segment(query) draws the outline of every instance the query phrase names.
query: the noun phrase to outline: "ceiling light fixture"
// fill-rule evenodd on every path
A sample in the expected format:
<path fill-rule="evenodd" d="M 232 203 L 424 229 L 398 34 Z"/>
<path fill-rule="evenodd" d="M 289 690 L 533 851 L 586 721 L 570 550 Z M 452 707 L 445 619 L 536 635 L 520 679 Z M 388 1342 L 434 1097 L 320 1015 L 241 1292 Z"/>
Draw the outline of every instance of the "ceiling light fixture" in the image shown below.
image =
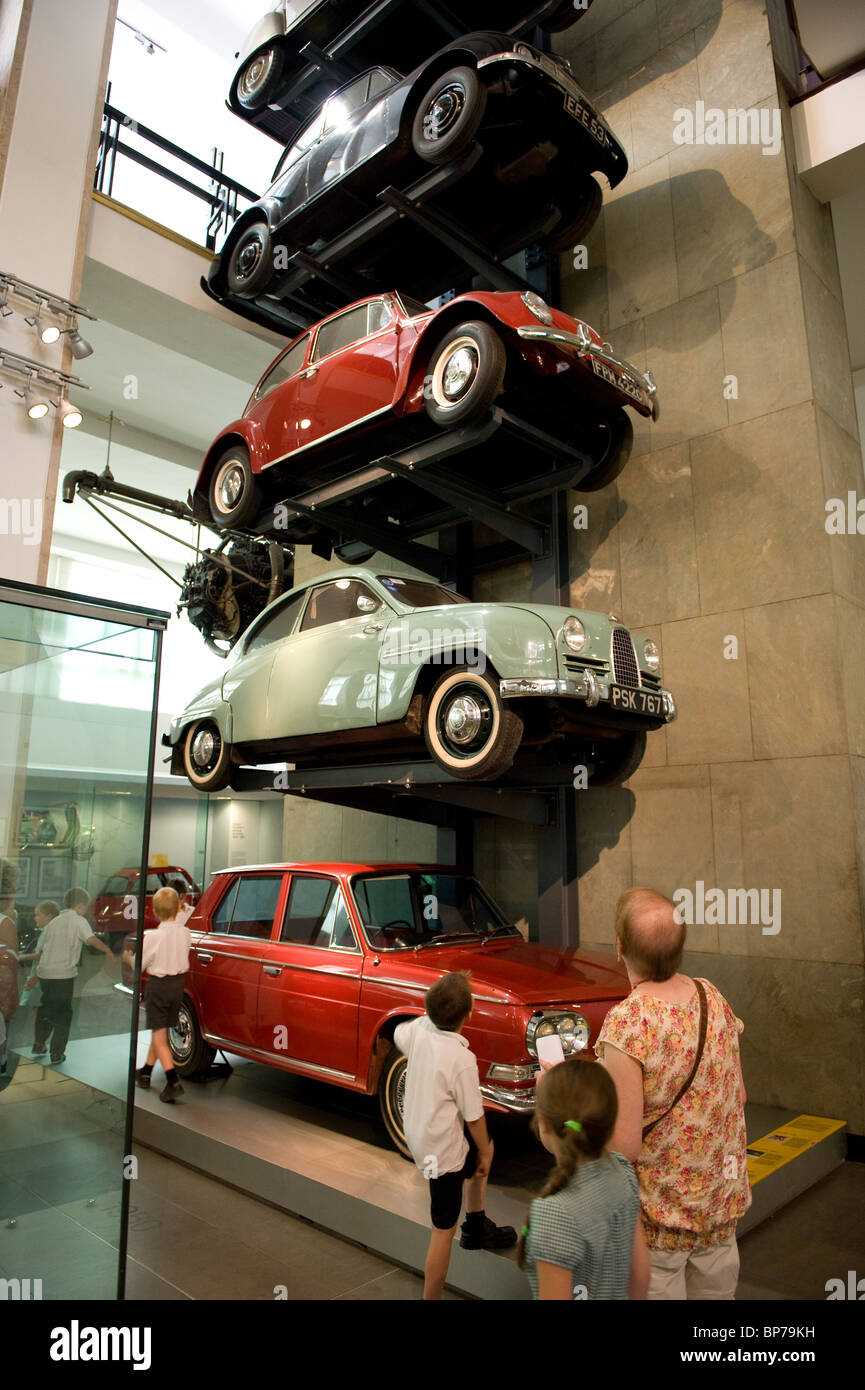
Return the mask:
<path fill-rule="evenodd" d="M 58 410 L 63 427 L 71 429 L 76 428 L 82 423 L 83 417 L 82 412 L 67 399 L 63 398 L 59 403 Z"/>
<path fill-rule="evenodd" d="M 44 364 L 0 348 L 0 371 L 24 379 L 24 389 L 16 389 L 16 393 L 24 400 L 28 417 L 35 420 L 42 419 L 48 414 L 50 402 L 38 391 L 41 385 L 58 392 L 57 406 L 64 428 L 77 428 L 82 422 L 82 412 L 68 400 L 68 389 L 73 386 L 83 389 L 90 389 L 86 383 L 68 373 L 48 367 Z"/>
<path fill-rule="evenodd" d="M 49 413 L 49 403 L 45 398 L 38 395 L 32 388 L 32 377 L 28 377 L 28 383 L 23 392 L 16 393 L 23 396 L 28 417 L 34 421 L 43 418 Z"/>
<path fill-rule="evenodd" d="M 82 337 L 76 325 L 62 331 L 68 338 L 69 345 L 73 355 L 77 361 L 87 357 L 93 353 L 93 349 L 90 343 Z"/>
<path fill-rule="evenodd" d="M 78 318 L 83 317 L 94 320 L 94 316 L 85 309 L 66 298 L 22 280 L 10 273 L 0 272 L 0 315 L 6 317 L 14 311 L 7 303 L 10 295 L 23 299 L 35 307 L 35 313 L 24 317 L 43 344 L 50 345 L 57 342 L 63 335 L 68 335 L 73 355 L 78 358 L 90 355 L 92 349 L 78 331 Z M 67 321 L 67 327 L 62 327 L 55 322 L 45 321 L 48 317 Z"/>
<path fill-rule="evenodd" d="M 136 40 L 144 47 L 147 54 L 152 56 L 157 48 L 163 52 L 167 52 L 164 46 L 158 43 L 133 25 L 127 21 L 117 16 L 116 22 L 122 25 L 130 30 Z"/>

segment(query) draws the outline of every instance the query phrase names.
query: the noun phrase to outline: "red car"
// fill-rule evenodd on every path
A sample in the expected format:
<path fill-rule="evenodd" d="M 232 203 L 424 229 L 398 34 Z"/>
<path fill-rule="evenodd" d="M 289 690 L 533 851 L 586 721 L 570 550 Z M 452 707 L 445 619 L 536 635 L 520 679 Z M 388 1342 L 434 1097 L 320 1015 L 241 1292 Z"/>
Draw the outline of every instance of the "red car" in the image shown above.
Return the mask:
<path fill-rule="evenodd" d="M 579 486 L 589 491 L 606 485 L 625 466 L 633 430 L 625 406 L 657 419 L 658 396 L 652 377 L 620 358 L 589 325 L 547 305 L 535 292 L 478 292 L 461 295 L 434 311 L 393 291 L 363 300 L 319 322 L 285 349 L 259 381 L 242 415 L 220 432 L 204 459 L 191 499 L 196 517 L 226 527 L 246 527 L 257 520 L 261 532 L 280 528 L 278 516 L 264 517 L 265 509 L 317 482 L 362 465 L 435 428 L 448 429 L 485 418 L 497 402 L 593 457 L 594 468 Z M 507 462 L 497 458 L 495 484 L 502 486 Z"/>
<path fill-rule="evenodd" d="M 135 868 L 121 868 L 109 877 L 91 906 L 95 932 L 110 933 L 112 947 L 119 951 L 125 935 L 132 931 L 138 915 L 139 870 Z M 188 886 L 187 902 L 191 905 L 198 904 L 200 891 L 187 870 L 181 867 L 168 867 L 150 868 L 147 872 L 144 929 L 156 927 L 157 921 L 152 906 L 153 894 L 161 887 L 172 884 L 175 879 L 183 880 Z"/>
<path fill-rule="evenodd" d="M 611 956 L 527 943 L 474 877 L 451 868 L 394 863 L 298 863 L 228 869 L 217 873 L 189 922 L 193 944 L 180 1022 L 169 1036 L 178 1071 L 188 1075 L 207 1067 L 218 1049 L 378 1098 L 385 1125 L 396 1147 L 406 1153 L 402 1119 L 406 1060 L 391 1042 L 397 1023 L 423 1013 L 425 992 L 444 972 L 470 969 L 475 1005 L 465 1036 L 478 1059 L 482 1092 L 490 1111 L 526 1113 L 533 1110 L 538 1036 L 558 1032 L 566 1056 L 591 1048 L 609 1007 L 629 993 L 628 978 Z M 132 983 L 127 962 L 124 983 Z"/>

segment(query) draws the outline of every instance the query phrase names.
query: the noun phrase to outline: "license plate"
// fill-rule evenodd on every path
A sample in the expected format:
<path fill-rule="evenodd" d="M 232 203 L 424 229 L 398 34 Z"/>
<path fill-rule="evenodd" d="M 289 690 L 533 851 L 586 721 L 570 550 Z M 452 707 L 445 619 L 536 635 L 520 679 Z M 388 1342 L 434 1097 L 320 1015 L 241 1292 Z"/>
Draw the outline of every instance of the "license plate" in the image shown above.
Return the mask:
<path fill-rule="evenodd" d="M 649 717 L 663 717 L 664 709 L 662 694 L 614 685 L 610 685 L 610 703 L 615 708 Z"/>
<path fill-rule="evenodd" d="M 592 361 L 595 374 L 641 403 L 645 405 L 645 394 L 624 375 L 618 375 L 605 363 L 596 357 L 592 357 Z"/>
<path fill-rule="evenodd" d="M 564 107 L 568 114 L 582 125 L 602 148 L 606 149 L 610 143 L 607 132 L 603 124 L 598 118 L 577 96 L 564 90 Z M 562 80 L 560 76 L 558 81 L 561 86 Z"/>

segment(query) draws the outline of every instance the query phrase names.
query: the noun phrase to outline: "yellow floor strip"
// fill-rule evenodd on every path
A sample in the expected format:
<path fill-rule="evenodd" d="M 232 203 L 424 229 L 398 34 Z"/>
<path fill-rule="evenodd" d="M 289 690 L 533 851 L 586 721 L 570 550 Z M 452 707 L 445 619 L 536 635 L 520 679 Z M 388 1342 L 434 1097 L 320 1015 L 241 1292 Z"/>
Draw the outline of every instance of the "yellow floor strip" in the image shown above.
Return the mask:
<path fill-rule="evenodd" d="M 785 1164 L 845 1126 L 845 1121 L 810 1115 L 800 1115 L 761 1138 L 750 1143 L 747 1148 L 747 1165 L 749 1180 L 752 1186 Z"/>

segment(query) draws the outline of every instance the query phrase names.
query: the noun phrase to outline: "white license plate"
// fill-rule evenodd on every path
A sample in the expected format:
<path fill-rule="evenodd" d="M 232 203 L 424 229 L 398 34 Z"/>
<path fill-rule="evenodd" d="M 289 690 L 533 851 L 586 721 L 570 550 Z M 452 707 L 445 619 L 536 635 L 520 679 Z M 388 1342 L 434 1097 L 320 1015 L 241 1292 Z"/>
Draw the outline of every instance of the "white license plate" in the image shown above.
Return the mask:
<path fill-rule="evenodd" d="M 598 358 L 593 356 L 592 361 L 595 373 L 606 381 L 624 392 L 642 404 L 645 404 L 645 394 L 624 375 L 618 375 L 605 363 Z"/>
<path fill-rule="evenodd" d="M 656 718 L 663 717 L 664 709 L 662 694 L 620 686 L 613 684 L 610 688 L 610 702 L 613 707 L 625 711 Z"/>

